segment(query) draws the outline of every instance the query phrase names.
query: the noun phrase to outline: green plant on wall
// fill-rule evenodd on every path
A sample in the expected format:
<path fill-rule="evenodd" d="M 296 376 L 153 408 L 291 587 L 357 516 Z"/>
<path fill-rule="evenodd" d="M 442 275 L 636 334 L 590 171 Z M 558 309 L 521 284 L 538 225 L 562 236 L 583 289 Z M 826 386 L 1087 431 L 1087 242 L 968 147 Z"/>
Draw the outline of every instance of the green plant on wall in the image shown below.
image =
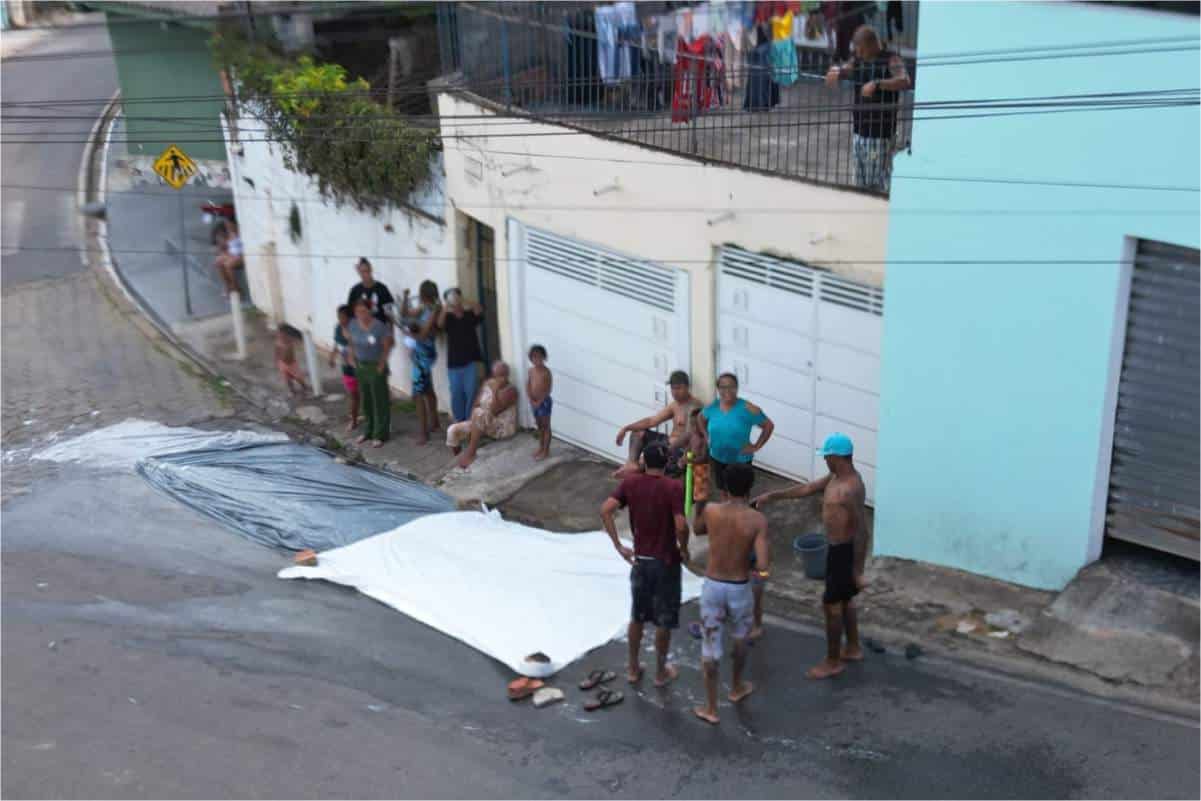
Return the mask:
<path fill-rule="evenodd" d="M 346 70 L 337 64 L 317 63 L 307 55 L 294 60 L 281 56 L 263 44 L 250 42 L 235 32 L 215 34 L 212 47 L 218 63 L 230 74 L 237 86 L 238 101 L 266 125 L 268 139 L 281 143 L 286 166 L 316 179 L 321 192 L 340 203 L 349 202 L 361 208 L 377 209 L 387 203 L 403 204 L 429 177 L 430 162 L 438 143 L 435 132 L 414 126 L 393 110 L 371 100 L 369 85 L 363 79 L 350 80 Z M 299 229 L 298 213 L 294 231 Z"/>

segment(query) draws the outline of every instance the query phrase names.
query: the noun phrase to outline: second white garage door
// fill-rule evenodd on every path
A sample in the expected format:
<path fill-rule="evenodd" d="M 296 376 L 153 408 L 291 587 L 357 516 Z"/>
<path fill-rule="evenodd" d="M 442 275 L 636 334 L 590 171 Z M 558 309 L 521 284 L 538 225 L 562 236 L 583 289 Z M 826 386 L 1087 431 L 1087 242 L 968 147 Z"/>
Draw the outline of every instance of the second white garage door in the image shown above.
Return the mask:
<path fill-rule="evenodd" d="M 606 248 L 573 240 L 510 221 L 508 229 L 513 328 L 523 390 L 528 347 L 536 343 L 546 346 L 554 376 L 554 408 L 552 427 L 557 436 L 614 460 L 625 460 L 625 451 L 614 444 L 617 431 L 623 425 L 662 409 L 669 396 L 665 381 L 673 369 L 690 370 L 688 295 L 688 273 L 620 254 Z M 532 421 L 523 395 L 522 418 L 527 425 Z"/>
<path fill-rule="evenodd" d="M 805 480 L 824 475 L 827 468 L 814 452 L 828 434 L 839 430 L 851 436 L 856 446 L 855 461 L 865 481 L 869 501 L 874 498 L 883 294 L 879 289 L 849 281 L 800 264 L 727 246 L 721 250 L 718 290 L 718 368 L 738 375 L 742 396 L 761 406 L 776 425 L 772 439 L 755 460 L 757 464 L 774 472 Z"/>

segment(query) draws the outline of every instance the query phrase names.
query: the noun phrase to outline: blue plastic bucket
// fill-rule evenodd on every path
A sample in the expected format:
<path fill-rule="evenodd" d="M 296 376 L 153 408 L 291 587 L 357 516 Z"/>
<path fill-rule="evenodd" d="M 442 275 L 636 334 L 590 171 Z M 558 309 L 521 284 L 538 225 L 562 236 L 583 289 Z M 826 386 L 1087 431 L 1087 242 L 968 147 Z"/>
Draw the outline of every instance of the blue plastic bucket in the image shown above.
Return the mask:
<path fill-rule="evenodd" d="M 812 579 L 824 579 L 826 572 L 827 550 L 827 540 L 825 535 L 821 533 L 808 533 L 796 537 L 793 542 L 793 548 L 802 558 L 806 577 Z"/>

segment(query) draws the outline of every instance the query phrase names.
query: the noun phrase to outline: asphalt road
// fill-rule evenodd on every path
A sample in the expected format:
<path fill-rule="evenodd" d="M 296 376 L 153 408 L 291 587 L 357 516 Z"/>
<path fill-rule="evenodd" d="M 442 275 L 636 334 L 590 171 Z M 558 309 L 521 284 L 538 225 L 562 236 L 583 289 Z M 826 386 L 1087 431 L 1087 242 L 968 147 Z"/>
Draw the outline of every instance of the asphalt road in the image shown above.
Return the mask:
<path fill-rule="evenodd" d="M 55 278 L 81 271 L 80 255 L 68 249 L 78 247 L 79 237 L 76 190 L 83 141 L 106 102 L 118 86 L 112 58 L 71 58 L 72 53 L 109 49 L 109 40 L 100 15 L 89 15 L 88 26 L 64 30 L 20 53 L 0 66 L 0 90 L 4 102 L 0 154 L 3 171 L 0 192 L 0 282 L 5 286 L 38 279 Z M 48 101 L 81 100 L 97 101 L 68 106 L 24 105 Z M 61 59 L 45 60 L 28 56 L 65 56 Z"/>
<path fill-rule="evenodd" d="M 574 682 L 591 664 L 621 668 L 623 645 L 612 642 L 560 676 L 569 701 L 543 710 L 504 700 L 507 669 L 468 647 L 344 587 L 273 578 L 287 557 L 252 543 L 152 490 L 138 476 L 57 468 L 3 511 L 3 794 L 12 797 L 515 797 L 1198 797 L 1198 728 L 1092 699 L 1063 689 L 1022 684 L 948 663 L 883 653 L 828 684 L 805 682 L 801 672 L 821 655 L 821 639 L 775 626 L 753 652 L 750 673 L 761 689 L 739 708 L 723 705 L 721 725 L 713 729 L 690 716 L 700 693 L 699 645 L 684 634 L 674 645 L 682 677 L 669 691 L 627 688 L 627 702 L 603 713 L 584 713 Z"/>
<path fill-rule="evenodd" d="M 4 500 L 0 549 L 1 795 L 34 798 L 111 797 L 980 797 L 1198 797 L 1197 723 L 1158 716 L 1058 688 L 1007 679 L 948 662 L 877 653 L 833 682 L 813 684 L 800 677 L 822 652 L 821 638 L 774 624 L 751 656 L 751 676 L 760 690 L 737 709 L 724 705 L 720 727 L 702 725 L 689 712 L 700 696 L 699 646 L 684 634 L 674 646 L 682 677 L 667 691 L 628 688 L 624 704 L 597 714 L 584 713 L 575 680 L 593 664 L 621 668 L 624 645 L 609 643 L 560 675 L 569 701 L 541 711 L 504 700 L 505 668 L 461 643 L 343 587 L 274 578 L 288 557 L 252 543 L 149 488 L 138 476 L 28 463 L 28 449 L 74 425 L 76 431 L 134 414 L 176 423 L 217 418 L 222 407 L 108 307 L 86 275 L 12 286 L 8 283 L 79 269 L 75 263 L 4 268 Z M 58 147 L 21 151 L 31 181 L 74 184 L 75 165 L 64 166 Z M 82 90 L 74 68 L 69 77 L 45 78 L 46 90 L 64 97 L 104 96 L 103 89 Z M 52 336 L 42 335 L 41 320 L 53 321 Z"/>

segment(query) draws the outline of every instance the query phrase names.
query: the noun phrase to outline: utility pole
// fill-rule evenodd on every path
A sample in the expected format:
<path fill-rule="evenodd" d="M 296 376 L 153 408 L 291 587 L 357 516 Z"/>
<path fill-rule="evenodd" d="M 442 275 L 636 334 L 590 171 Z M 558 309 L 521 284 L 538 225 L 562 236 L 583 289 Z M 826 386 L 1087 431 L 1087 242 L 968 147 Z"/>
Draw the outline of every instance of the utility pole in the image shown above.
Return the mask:
<path fill-rule="evenodd" d="M 257 38 L 256 23 L 251 8 L 251 0 L 244 0 L 243 4 L 247 23 L 248 34 L 251 41 L 255 41 Z"/>

